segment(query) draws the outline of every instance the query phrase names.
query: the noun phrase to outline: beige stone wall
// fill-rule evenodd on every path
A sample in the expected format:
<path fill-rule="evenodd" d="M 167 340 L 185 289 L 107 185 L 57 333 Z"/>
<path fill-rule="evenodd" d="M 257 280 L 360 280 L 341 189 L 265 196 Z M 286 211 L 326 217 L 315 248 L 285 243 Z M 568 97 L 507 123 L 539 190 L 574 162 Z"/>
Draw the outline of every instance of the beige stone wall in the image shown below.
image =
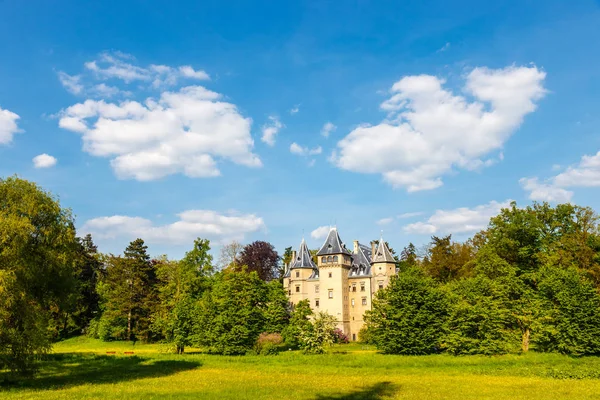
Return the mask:
<path fill-rule="evenodd" d="M 349 279 L 349 296 L 350 330 L 346 333 L 351 341 L 359 340 L 358 334 L 364 323 L 364 312 L 371 309 L 372 294 L 371 283 L 371 279 L 367 277 L 354 277 Z"/>
<path fill-rule="evenodd" d="M 390 281 L 390 278 L 396 274 L 396 268 L 395 264 L 391 263 L 376 263 L 372 265 L 371 272 L 372 277 L 371 280 L 372 294 L 376 293 L 379 288 L 382 287 L 384 288 L 388 286 Z"/>

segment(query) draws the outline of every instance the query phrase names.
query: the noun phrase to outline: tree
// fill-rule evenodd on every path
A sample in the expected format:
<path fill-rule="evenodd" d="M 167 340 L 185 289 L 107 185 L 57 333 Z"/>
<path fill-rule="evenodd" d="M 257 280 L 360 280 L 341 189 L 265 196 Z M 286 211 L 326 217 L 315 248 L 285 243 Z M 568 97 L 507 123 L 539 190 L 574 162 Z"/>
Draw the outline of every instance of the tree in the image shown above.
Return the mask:
<path fill-rule="evenodd" d="M 219 259 L 217 265 L 220 270 L 223 270 L 230 267 L 236 267 L 239 263 L 239 257 L 241 252 L 243 248 L 243 245 L 236 241 L 232 241 L 232 242 L 228 244 L 221 247 Z"/>
<path fill-rule="evenodd" d="M 140 338 L 146 341 L 151 340 L 151 315 L 157 306 L 158 300 L 156 270 L 158 265 L 161 261 L 151 260 L 147 252 L 147 247 L 142 239 L 136 239 L 129 244 L 122 257 L 109 256 L 107 260 L 106 277 L 99 287 L 99 291 L 102 295 L 104 311 L 100 325 L 104 334 L 102 334 L 104 339 L 113 339 L 136 340 Z"/>
<path fill-rule="evenodd" d="M 402 250 L 400 257 L 399 265 L 401 270 L 408 268 L 414 267 L 418 265 L 418 259 L 417 252 L 416 248 L 412 242 Z"/>
<path fill-rule="evenodd" d="M 70 210 L 62 208 L 57 200 L 49 193 L 42 190 L 35 184 L 16 177 L 0 179 L 0 369 L 7 368 L 24 373 L 32 371 L 34 358 L 38 354 L 43 354 L 51 348 L 51 337 L 48 328 L 52 310 L 59 312 L 68 306 L 69 294 L 75 290 L 75 264 L 77 244 L 73 219 Z"/>
<path fill-rule="evenodd" d="M 240 254 L 239 264 L 247 267 L 247 272 L 256 272 L 261 279 L 265 281 L 269 281 L 278 278 L 278 270 L 279 256 L 272 245 L 270 243 L 262 241 L 256 241 L 245 246 L 242 250 Z"/>
<path fill-rule="evenodd" d="M 205 292 L 198 306 L 197 320 L 195 340 L 199 344 L 207 347 L 210 352 L 219 354 L 232 355 L 244 354 L 253 347 L 260 333 L 265 329 L 265 308 L 268 301 L 268 291 L 267 284 L 260 278 L 256 272 L 248 272 L 243 268 L 241 271 L 226 270 L 216 275 L 211 289 Z"/>
<path fill-rule="evenodd" d="M 442 237 L 432 236 L 432 240 L 426 256 L 424 258 L 421 265 L 428 275 L 443 283 L 468 275 L 467 265 L 475 258 L 474 248 L 470 241 L 463 243 L 452 242 L 451 235 Z"/>
<path fill-rule="evenodd" d="M 443 341 L 443 347 L 451 353 L 456 355 L 463 354 L 480 354 L 491 355 L 511 352 L 518 348 L 519 338 L 514 320 L 511 314 L 508 288 L 500 282 L 481 275 L 476 277 L 461 280 L 449 285 L 453 300 L 451 304 L 446 327 L 447 334 Z"/>
<path fill-rule="evenodd" d="M 264 313 L 265 317 L 265 321 L 264 332 L 269 333 L 282 333 L 286 326 L 288 326 L 290 317 L 289 310 L 288 298 L 282 285 L 279 281 L 272 281 L 267 284 L 267 302 Z"/>
<path fill-rule="evenodd" d="M 370 338 L 383 353 L 415 355 L 433 353 L 441 351 L 441 342 L 443 335 L 443 325 L 447 317 L 447 301 L 446 296 L 433 279 L 424 275 L 418 268 L 411 268 L 392 278 L 388 287 L 377 292 L 373 304 L 372 310 L 365 312 L 365 319 Z"/>
<path fill-rule="evenodd" d="M 309 300 L 305 299 L 297 303 L 293 309 L 290 317 L 289 324 L 282 330 L 282 335 L 287 346 L 294 349 L 298 348 L 300 345 L 300 336 L 301 332 L 310 329 L 311 322 L 309 317 L 313 315 L 312 309 L 311 311 Z"/>
<path fill-rule="evenodd" d="M 165 259 L 160 262 L 157 269 L 159 300 L 158 310 L 153 317 L 152 329 L 168 342 L 173 343 L 178 354 L 182 354 L 187 346 L 191 344 L 194 331 L 196 307 L 196 303 L 208 286 L 208 277 L 213 273 L 212 260 L 210 253 L 210 241 L 198 238 L 194 242 L 194 248 L 186 253 L 183 259 L 178 262 Z"/>
<path fill-rule="evenodd" d="M 335 332 L 336 321 L 335 317 L 323 311 L 319 311 L 310 323 L 302 326 L 300 330 L 300 347 L 303 349 L 304 353 L 323 354 L 326 348 L 332 345 L 336 339 Z"/>

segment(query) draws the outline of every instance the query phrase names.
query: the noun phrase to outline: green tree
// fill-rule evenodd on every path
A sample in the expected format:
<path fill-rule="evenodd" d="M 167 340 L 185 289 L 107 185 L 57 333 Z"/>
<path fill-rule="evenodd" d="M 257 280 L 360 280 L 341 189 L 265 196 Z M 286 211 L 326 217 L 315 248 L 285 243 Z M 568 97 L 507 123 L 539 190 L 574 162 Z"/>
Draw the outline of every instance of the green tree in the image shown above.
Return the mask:
<path fill-rule="evenodd" d="M 475 250 L 471 242 L 459 243 L 452 241 L 451 234 L 443 237 L 432 236 L 432 240 L 429 247 L 428 252 L 421 263 L 421 265 L 428 275 L 440 282 L 444 283 L 469 275 L 468 266 L 475 256 Z"/>
<path fill-rule="evenodd" d="M 431 278 L 424 275 L 422 271 L 416 268 L 409 268 L 390 280 L 390 284 L 387 288 L 378 291 L 374 300 L 372 310 L 365 312 L 366 324 L 370 334 L 370 338 L 383 353 L 413 355 L 434 353 L 440 351 L 443 328 L 447 315 L 447 298 L 436 282 Z"/>
<path fill-rule="evenodd" d="M 335 339 L 335 333 L 336 319 L 331 315 L 323 311 L 318 311 L 309 323 L 302 326 L 300 330 L 300 346 L 303 350 L 304 353 L 323 354 L 327 348 L 333 344 Z"/>
<path fill-rule="evenodd" d="M 76 271 L 75 264 L 77 244 L 73 219 L 70 210 L 62 208 L 56 199 L 33 183 L 16 177 L 0 179 L 0 369 L 7 367 L 23 373 L 32 371 L 34 356 L 47 352 L 51 346 L 51 333 L 48 328 L 52 310 L 56 314 L 69 307 L 69 295 L 74 292 Z"/>
<path fill-rule="evenodd" d="M 152 339 L 150 327 L 152 313 L 157 309 L 158 297 L 156 271 L 159 261 L 151 260 L 147 252 L 147 247 L 142 239 L 136 239 L 129 244 L 125 251 L 123 256 L 109 256 L 106 261 L 106 277 L 98 287 L 99 292 L 103 299 L 103 313 L 100 324 L 103 339 L 110 339 L 134 340 L 140 339 L 147 341 Z"/>
<path fill-rule="evenodd" d="M 264 332 L 271 333 L 282 333 L 286 326 L 288 326 L 290 317 L 289 310 L 288 298 L 282 285 L 279 281 L 272 281 L 267 284 L 267 302 L 264 313 L 265 317 L 265 321 Z"/>
<path fill-rule="evenodd" d="M 288 325 L 282 330 L 282 335 L 287 346 L 294 349 L 299 348 L 300 344 L 300 332 L 311 328 L 310 318 L 313 314 L 312 309 L 311 311 L 309 300 L 305 299 L 298 302 L 293 308 Z"/>
<path fill-rule="evenodd" d="M 205 292 L 199 304 L 197 317 L 198 323 L 195 337 L 198 344 L 208 347 L 210 352 L 227 355 L 244 354 L 253 347 L 260 333 L 265 329 L 265 310 L 268 299 L 268 288 L 266 283 L 260 278 L 256 272 L 248 272 L 244 267 L 240 271 L 228 270 L 216 275 L 211 289 Z"/>
<path fill-rule="evenodd" d="M 169 343 L 173 343 L 178 354 L 182 354 L 186 347 L 192 343 L 195 321 L 196 303 L 208 286 L 208 277 L 213 274 L 212 257 L 210 253 L 210 242 L 199 238 L 194 241 L 194 248 L 185 254 L 184 258 L 178 262 L 164 259 L 158 264 L 157 275 L 158 279 L 159 305 L 157 310 L 153 317 L 152 329 Z"/>

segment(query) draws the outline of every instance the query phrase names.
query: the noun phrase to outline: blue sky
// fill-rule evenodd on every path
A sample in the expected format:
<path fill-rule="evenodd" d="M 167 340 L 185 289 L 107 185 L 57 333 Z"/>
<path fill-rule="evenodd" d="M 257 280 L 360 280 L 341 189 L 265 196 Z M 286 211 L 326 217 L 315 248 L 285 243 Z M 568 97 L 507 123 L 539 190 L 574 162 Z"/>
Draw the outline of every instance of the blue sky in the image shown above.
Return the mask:
<path fill-rule="evenodd" d="M 147 241 L 152 253 L 180 257 L 197 235 L 215 242 L 269 240 L 279 249 L 298 245 L 303 235 L 315 249 L 330 225 L 337 225 L 343 240 L 368 242 L 381 232 L 394 248 L 426 243 L 430 235 L 452 233 L 458 239 L 466 239 L 511 199 L 524 206 L 532 201 L 571 202 L 599 209 L 600 151 L 600 5 L 597 1 L 495 2 L 274 2 L 206 2 L 114 1 L 101 2 L 0 0 L 0 131 L 0 176 L 18 175 L 35 181 L 58 196 L 62 204 L 73 209 L 80 234 L 92 232 L 102 251 L 119 252 L 138 235 Z"/>

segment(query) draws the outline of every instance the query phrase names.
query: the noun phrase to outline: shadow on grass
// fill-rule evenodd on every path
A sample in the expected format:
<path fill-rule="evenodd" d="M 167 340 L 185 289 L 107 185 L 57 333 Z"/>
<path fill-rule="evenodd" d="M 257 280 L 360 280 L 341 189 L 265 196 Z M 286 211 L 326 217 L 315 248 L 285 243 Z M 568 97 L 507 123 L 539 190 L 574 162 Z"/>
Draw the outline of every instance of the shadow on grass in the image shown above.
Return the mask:
<path fill-rule="evenodd" d="M 337 395 L 318 395 L 314 400 L 375 400 L 384 399 L 392 396 L 397 390 L 396 386 L 390 382 L 380 382 L 364 389 L 360 389 L 349 393 Z"/>
<path fill-rule="evenodd" d="M 87 384 L 98 384 L 115 383 L 145 378 L 161 377 L 196 368 L 202 365 L 198 362 L 186 360 L 158 360 L 135 356 L 125 357 L 108 356 L 88 354 L 56 354 L 47 356 L 39 363 L 39 370 L 34 377 L 17 379 L 6 373 L 0 373 L 0 394 L 3 389 L 31 389 L 35 390 L 54 389 Z"/>

